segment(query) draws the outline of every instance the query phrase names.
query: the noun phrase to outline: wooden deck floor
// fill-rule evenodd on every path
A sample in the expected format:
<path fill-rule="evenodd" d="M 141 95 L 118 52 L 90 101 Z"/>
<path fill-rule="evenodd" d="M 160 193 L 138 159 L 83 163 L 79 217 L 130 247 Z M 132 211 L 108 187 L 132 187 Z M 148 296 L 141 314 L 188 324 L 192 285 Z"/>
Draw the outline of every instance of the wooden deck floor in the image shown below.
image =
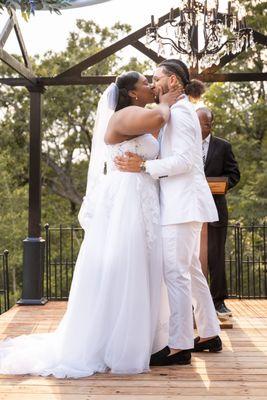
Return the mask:
<path fill-rule="evenodd" d="M 92 377 L 75 380 L 73 379 L 59 380 L 50 377 L 46 378 L 27 376 L 6 376 L 0 375 L 0 400 L 101 400 L 105 399 L 114 400 L 165 400 L 169 399 L 204 400 L 260 400 L 267 399 L 267 300 L 233 300 L 226 302 L 233 311 L 234 330 L 224 330 L 221 335 L 224 343 L 224 351 L 219 354 L 206 354 L 200 353 L 193 356 L 192 366 L 154 367 L 150 373 L 131 376 L 124 376 L 104 374 L 98 374 Z M 0 317 L 0 339 L 21 334 L 37 332 L 45 332 L 54 330 L 66 307 L 66 302 L 51 302 L 44 306 L 21 307 L 16 306 Z"/>

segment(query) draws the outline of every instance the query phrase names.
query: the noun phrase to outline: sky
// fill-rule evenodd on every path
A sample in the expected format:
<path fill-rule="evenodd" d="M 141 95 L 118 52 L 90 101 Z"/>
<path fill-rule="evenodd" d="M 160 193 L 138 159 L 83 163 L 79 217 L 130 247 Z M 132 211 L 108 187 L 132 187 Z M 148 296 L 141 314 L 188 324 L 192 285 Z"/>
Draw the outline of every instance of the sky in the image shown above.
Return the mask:
<path fill-rule="evenodd" d="M 130 24 L 135 31 L 150 22 L 150 16 L 153 14 L 158 17 L 169 12 L 170 8 L 179 6 L 181 0 L 164 0 L 160 1 L 156 0 L 113 0 L 100 4 L 73 9 L 63 10 L 61 15 L 52 14 L 48 11 L 40 11 L 30 18 L 29 22 L 25 22 L 21 16 L 18 9 L 17 14 L 19 23 L 29 55 L 42 54 L 49 50 L 58 51 L 64 50 L 66 46 L 68 36 L 70 32 L 76 31 L 75 22 L 78 19 L 92 19 L 101 26 L 111 26 L 117 21 Z M 15 54 L 21 54 L 17 44 L 14 31 L 4 47 L 6 51 Z M 0 16 L 0 30 L 1 32 L 7 19 L 7 13 L 3 12 Z"/>

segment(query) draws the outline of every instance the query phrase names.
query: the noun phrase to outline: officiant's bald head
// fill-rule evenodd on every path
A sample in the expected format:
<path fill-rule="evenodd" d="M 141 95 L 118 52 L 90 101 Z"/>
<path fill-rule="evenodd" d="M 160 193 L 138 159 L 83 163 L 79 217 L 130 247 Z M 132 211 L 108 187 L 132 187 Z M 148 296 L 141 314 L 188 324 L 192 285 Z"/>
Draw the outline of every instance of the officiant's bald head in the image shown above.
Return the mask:
<path fill-rule="evenodd" d="M 201 128 L 202 134 L 202 138 L 203 140 L 211 133 L 213 120 L 214 120 L 213 112 L 210 109 L 206 107 L 201 107 L 196 110 L 199 120 Z"/>

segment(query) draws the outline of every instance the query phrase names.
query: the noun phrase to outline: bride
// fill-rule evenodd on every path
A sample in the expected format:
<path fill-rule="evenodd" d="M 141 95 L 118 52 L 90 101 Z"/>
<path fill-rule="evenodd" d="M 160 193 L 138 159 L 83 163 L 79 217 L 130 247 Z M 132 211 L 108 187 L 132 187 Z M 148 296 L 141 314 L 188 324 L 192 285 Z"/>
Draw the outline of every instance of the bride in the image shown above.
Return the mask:
<path fill-rule="evenodd" d="M 157 183 L 147 174 L 123 173 L 117 170 L 113 162 L 115 157 L 128 151 L 138 154 L 146 160 L 157 158 L 159 150 L 158 140 L 149 132 L 158 131 L 169 119 L 169 106 L 175 102 L 179 94 L 177 90 L 160 96 L 160 104 L 152 109 L 144 109 L 145 104 L 153 103 L 155 94 L 144 76 L 136 72 L 128 72 L 118 77 L 116 81 L 107 88 L 99 102 L 94 131 L 86 194 L 79 215 L 79 221 L 85 231 L 85 235 L 76 264 L 66 312 L 55 332 L 42 334 L 23 335 L 15 338 L 8 338 L 0 343 L 0 374 L 30 374 L 46 376 L 53 375 L 58 378 L 72 377 L 76 378 L 88 376 L 97 372 L 128 373 L 141 373 L 149 370 L 150 353 L 157 351 L 166 345 L 168 334 L 168 306 L 162 283 L 162 261 L 158 190 Z M 160 308 L 163 315 L 159 316 Z"/>

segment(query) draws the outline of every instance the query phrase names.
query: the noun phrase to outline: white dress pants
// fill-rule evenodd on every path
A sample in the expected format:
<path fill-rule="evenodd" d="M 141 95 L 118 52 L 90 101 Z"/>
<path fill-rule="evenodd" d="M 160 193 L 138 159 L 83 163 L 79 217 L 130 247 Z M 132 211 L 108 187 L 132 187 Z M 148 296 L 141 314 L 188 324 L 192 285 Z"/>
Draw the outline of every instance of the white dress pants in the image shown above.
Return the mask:
<path fill-rule="evenodd" d="M 167 287 L 170 306 L 169 341 L 169 347 L 176 349 L 189 349 L 194 347 L 194 335 L 192 305 L 194 309 L 195 319 L 199 336 L 204 338 L 218 335 L 220 331 L 219 323 L 206 279 L 202 272 L 201 266 L 199 258 L 202 223 L 198 222 L 191 222 L 179 224 L 162 226 L 163 244 L 164 276 Z"/>

